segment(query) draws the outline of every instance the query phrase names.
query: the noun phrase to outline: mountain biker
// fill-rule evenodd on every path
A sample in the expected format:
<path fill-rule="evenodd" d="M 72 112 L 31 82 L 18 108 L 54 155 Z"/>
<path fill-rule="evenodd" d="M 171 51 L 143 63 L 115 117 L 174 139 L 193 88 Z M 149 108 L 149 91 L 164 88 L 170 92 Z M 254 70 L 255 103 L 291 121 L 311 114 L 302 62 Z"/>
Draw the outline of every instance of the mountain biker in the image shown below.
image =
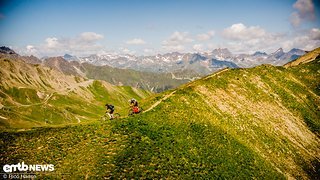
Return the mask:
<path fill-rule="evenodd" d="M 107 103 L 105 106 L 106 108 L 106 114 L 108 114 L 110 118 L 110 120 L 114 119 L 114 117 L 113 113 L 115 109 L 116 108 L 112 105 Z"/>
<path fill-rule="evenodd" d="M 133 99 L 129 100 L 130 104 L 130 108 L 131 107 L 134 114 L 136 114 L 140 112 L 138 105 L 138 101 L 136 99 L 132 98 Z"/>

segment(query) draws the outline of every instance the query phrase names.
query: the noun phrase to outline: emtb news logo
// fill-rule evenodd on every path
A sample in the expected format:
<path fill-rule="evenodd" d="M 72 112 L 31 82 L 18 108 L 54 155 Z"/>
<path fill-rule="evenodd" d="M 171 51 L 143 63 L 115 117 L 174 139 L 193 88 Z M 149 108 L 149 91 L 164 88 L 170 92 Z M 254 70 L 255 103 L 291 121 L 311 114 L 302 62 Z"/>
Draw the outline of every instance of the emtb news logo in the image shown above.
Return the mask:
<path fill-rule="evenodd" d="M 7 164 L 3 166 L 3 171 L 7 173 L 9 173 L 19 171 L 50 171 L 54 171 L 54 165 L 52 164 L 39 165 L 39 164 L 34 165 L 30 165 L 24 164 L 24 162 L 21 163 L 9 165 Z"/>

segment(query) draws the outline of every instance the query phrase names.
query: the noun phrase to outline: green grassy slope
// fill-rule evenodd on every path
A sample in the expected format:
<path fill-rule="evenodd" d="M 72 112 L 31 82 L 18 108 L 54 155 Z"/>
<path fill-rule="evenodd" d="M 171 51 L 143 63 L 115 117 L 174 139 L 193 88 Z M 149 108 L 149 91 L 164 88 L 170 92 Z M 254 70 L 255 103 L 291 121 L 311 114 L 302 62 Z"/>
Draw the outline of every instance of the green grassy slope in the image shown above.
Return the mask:
<path fill-rule="evenodd" d="M 270 66 L 261 66 L 250 69 L 241 69 L 229 70 L 197 81 L 176 90 L 173 94 L 150 111 L 137 118 L 133 118 L 117 124 L 116 131 L 128 136 L 128 148 L 124 150 L 115 158 L 118 165 L 115 171 L 121 175 L 128 174 L 143 176 L 148 172 L 150 176 L 164 176 L 173 178 L 180 177 L 210 177 L 239 178 L 243 179 L 252 178 L 276 179 L 281 178 L 318 178 L 320 164 L 319 157 L 320 100 L 319 95 L 320 71 L 320 58 L 315 62 L 288 69 Z"/>
<path fill-rule="evenodd" d="M 20 162 L 45 164 L 50 163 L 55 164 L 55 172 L 41 175 L 62 178 L 137 178 L 202 179 L 281 179 L 290 178 L 315 179 L 319 178 L 320 152 L 319 128 L 320 116 L 320 93 L 319 89 L 320 77 L 320 58 L 309 63 L 289 68 L 277 67 L 265 65 L 249 69 L 227 69 L 199 80 L 189 83 L 177 89 L 153 96 L 142 100 L 142 105 L 147 111 L 136 116 L 107 122 L 57 128 L 42 128 L 24 132 L 1 133 L 1 162 L 13 164 Z M 101 91 L 97 91 L 95 98 L 99 98 Z"/>
<path fill-rule="evenodd" d="M 292 67 L 296 66 L 300 64 L 304 64 L 312 61 L 316 59 L 317 58 L 319 58 L 320 51 L 320 47 L 319 47 L 315 49 L 314 50 L 309 52 L 301 57 L 299 57 L 299 58 L 284 65 L 284 67 Z"/>
<path fill-rule="evenodd" d="M 175 88 L 184 83 L 190 82 L 188 80 L 172 79 L 171 74 L 158 73 L 142 72 L 132 70 L 128 69 L 122 69 L 114 68 L 107 66 L 96 66 L 89 64 L 84 63 L 83 66 L 85 70 L 86 76 L 93 79 L 97 79 L 104 80 L 111 83 L 116 85 L 123 84 L 129 86 L 136 87 L 148 90 L 151 90 L 155 92 L 161 92 L 166 90 Z"/>
<path fill-rule="evenodd" d="M 112 85 L 103 81 L 95 81 L 73 76 L 68 76 L 54 70 L 37 65 L 28 64 L 18 59 L 13 59 L 6 57 L 1 57 L 0 62 L 1 66 L 0 103 L 0 129 L 16 129 L 57 125 L 73 123 L 79 123 L 95 121 L 104 114 L 105 110 L 104 105 L 107 102 L 115 105 L 116 111 L 123 115 L 127 115 L 128 109 L 128 100 L 133 97 L 139 100 L 150 95 L 148 91 L 138 89 L 125 86 L 120 87 Z"/>

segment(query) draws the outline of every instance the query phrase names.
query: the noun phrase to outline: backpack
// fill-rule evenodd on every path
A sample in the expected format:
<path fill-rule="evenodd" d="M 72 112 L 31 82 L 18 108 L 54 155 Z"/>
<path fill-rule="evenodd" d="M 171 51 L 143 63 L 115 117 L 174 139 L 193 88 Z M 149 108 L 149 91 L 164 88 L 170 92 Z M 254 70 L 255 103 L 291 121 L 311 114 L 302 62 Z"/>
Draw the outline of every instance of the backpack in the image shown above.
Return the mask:
<path fill-rule="evenodd" d="M 131 100 L 131 104 L 133 104 L 133 106 L 138 106 L 138 102 L 135 100 Z"/>
<path fill-rule="evenodd" d="M 109 105 L 108 108 L 113 111 L 115 108 L 113 105 Z"/>

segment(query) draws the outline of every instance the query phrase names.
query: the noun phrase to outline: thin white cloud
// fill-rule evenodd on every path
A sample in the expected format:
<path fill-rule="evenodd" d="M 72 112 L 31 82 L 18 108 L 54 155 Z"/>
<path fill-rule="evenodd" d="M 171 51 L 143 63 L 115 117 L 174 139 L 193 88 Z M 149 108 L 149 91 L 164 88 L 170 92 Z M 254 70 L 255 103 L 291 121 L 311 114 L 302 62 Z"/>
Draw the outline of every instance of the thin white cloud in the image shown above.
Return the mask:
<path fill-rule="evenodd" d="M 53 37 L 49 37 L 51 38 L 47 38 L 45 41 L 46 43 L 46 47 L 49 48 L 57 48 L 59 46 L 59 42 L 57 38 Z"/>
<path fill-rule="evenodd" d="M 320 40 L 320 29 L 318 28 L 312 28 L 309 33 L 309 37 L 313 40 Z"/>
<path fill-rule="evenodd" d="M 126 41 L 126 44 L 131 45 L 142 45 L 147 43 L 144 41 L 145 40 L 138 38 L 137 38 L 130 40 Z"/>
<path fill-rule="evenodd" d="M 312 0 L 297 0 L 293 5 L 293 7 L 296 11 L 292 13 L 290 19 L 291 23 L 294 27 L 298 27 L 304 21 L 314 21 L 315 19 L 315 9 Z"/>
<path fill-rule="evenodd" d="M 279 34 L 275 34 L 268 32 L 264 29 L 258 26 L 248 26 L 248 27 L 241 23 L 236 23 L 238 24 L 234 24 L 227 28 L 222 31 L 222 36 L 227 40 L 224 46 L 229 48 L 233 51 L 237 52 L 241 52 L 245 53 L 252 52 L 260 50 L 267 50 L 275 48 L 273 46 L 280 43 L 284 36 L 285 35 Z"/>
<path fill-rule="evenodd" d="M 45 39 L 44 43 L 37 46 L 33 45 L 29 45 L 23 50 L 22 54 L 29 55 L 36 55 L 40 57 L 43 56 L 54 56 L 63 55 L 63 53 L 69 53 L 77 55 L 86 55 L 98 52 L 102 50 L 104 46 L 98 45 L 98 41 L 103 39 L 104 37 L 103 35 L 92 32 L 84 32 L 79 35 L 75 37 L 71 38 L 67 38 L 49 37 Z"/>
<path fill-rule="evenodd" d="M 170 38 L 162 42 L 164 43 L 161 44 L 166 45 L 175 45 L 179 44 L 188 43 L 193 41 L 194 40 L 190 38 L 188 34 L 188 32 L 179 32 L 177 31 L 173 33 L 170 37 Z"/>
<path fill-rule="evenodd" d="M 283 48 L 288 50 L 294 48 L 298 48 L 309 51 L 314 49 L 318 47 L 320 47 L 320 29 L 318 28 L 313 28 L 308 31 L 301 34 L 298 34 L 291 38 L 289 38 L 282 42 L 281 44 Z"/>
<path fill-rule="evenodd" d="M 149 55 L 153 55 L 155 52 L 155 50 L 153 49 L 147 48 L 143 50 L 144 54 Z"/>
<path fill-rule="evenodd" d="M 301 22 L 301 18 L 300 18 L 298 13 L 297 12 L 293 12 L 291 15 L 290 20 L 291 24 L 295 27 L 298 27 L 299 26 Z"/>
<path fill-rule="evenodd" d="M 185 51 L 186 47 L 183 45 L 171 45 L 169 46 L 163 46 L 163 47 L 166 51 L 173 52 L 181 52 Z"/>
<path fill-rule="evenodd" d="M 233 24 L 232 26 L 227 28 L 223 30 L 222 34 L 224 38 L 232 40 L 250 40 L 258 38 L 264 37 L 267 35 L 266 31 L 262 28 L 258 26 L 252 26 L 248 27 L 241 23 L 236 23 L 238 24 Z"/>
<path fill-rule="evenodd" d="M 81 33 L 79 37 L 80 37 L 79 40 L 87 42 L 92 42 L 103 39 L 104 37 L 103 35 L 92 32 L 84 32 L 82 33 Z"/>
<path fill-rule="evenodd" d="M 206 41 L 212 39 L 212 38 L 215 34 L 215 32 L 213 31 L 209 31 L 209 32 L 201 34 L 198 34 L 197 36 L 197 40 L 200 41 Z"/>
<path fill-rule="evenodd" d="M 188 32 L 181 32 L 175 31 L 166 41 L 165 39 L 162 43 L 162 46 L 165 50 L 170 51 L 180 51 L 180 52 L 185 50 L 185 45 L 189 43 L 195 41 L 190 37 Z"/>
<path fill-rule="evenodd" d="M 207 45 L 207 51 L 212 51 L 214 49 L 218 48 L 218 46 L 216 44 L 210 43 L 208 44 Z"/>
<path fill-rule="evenodd" d="M 119 49 L 121 54 L 126 54 L 133 55 L 137 52 L 136 51 L 130 50 L 129 49 L 124 47 L 120 47 Z"/>
<path fill-rule="evenodd" d="M 197 44 L 193 45 L 193 50 L 195 50 L 197 52 L 203 52 L 204 51 L 203 47 L 204 48 L 203 44 Z"/>
<path fill-rule="evenodd" d="M 37 48 L 32 45 L 27 45 L 25 49 L 26 49 L 25 52 L 25 54 L 30 55 L 39 56 L 39 53 L 37 49 L 35 49 Z"/>

